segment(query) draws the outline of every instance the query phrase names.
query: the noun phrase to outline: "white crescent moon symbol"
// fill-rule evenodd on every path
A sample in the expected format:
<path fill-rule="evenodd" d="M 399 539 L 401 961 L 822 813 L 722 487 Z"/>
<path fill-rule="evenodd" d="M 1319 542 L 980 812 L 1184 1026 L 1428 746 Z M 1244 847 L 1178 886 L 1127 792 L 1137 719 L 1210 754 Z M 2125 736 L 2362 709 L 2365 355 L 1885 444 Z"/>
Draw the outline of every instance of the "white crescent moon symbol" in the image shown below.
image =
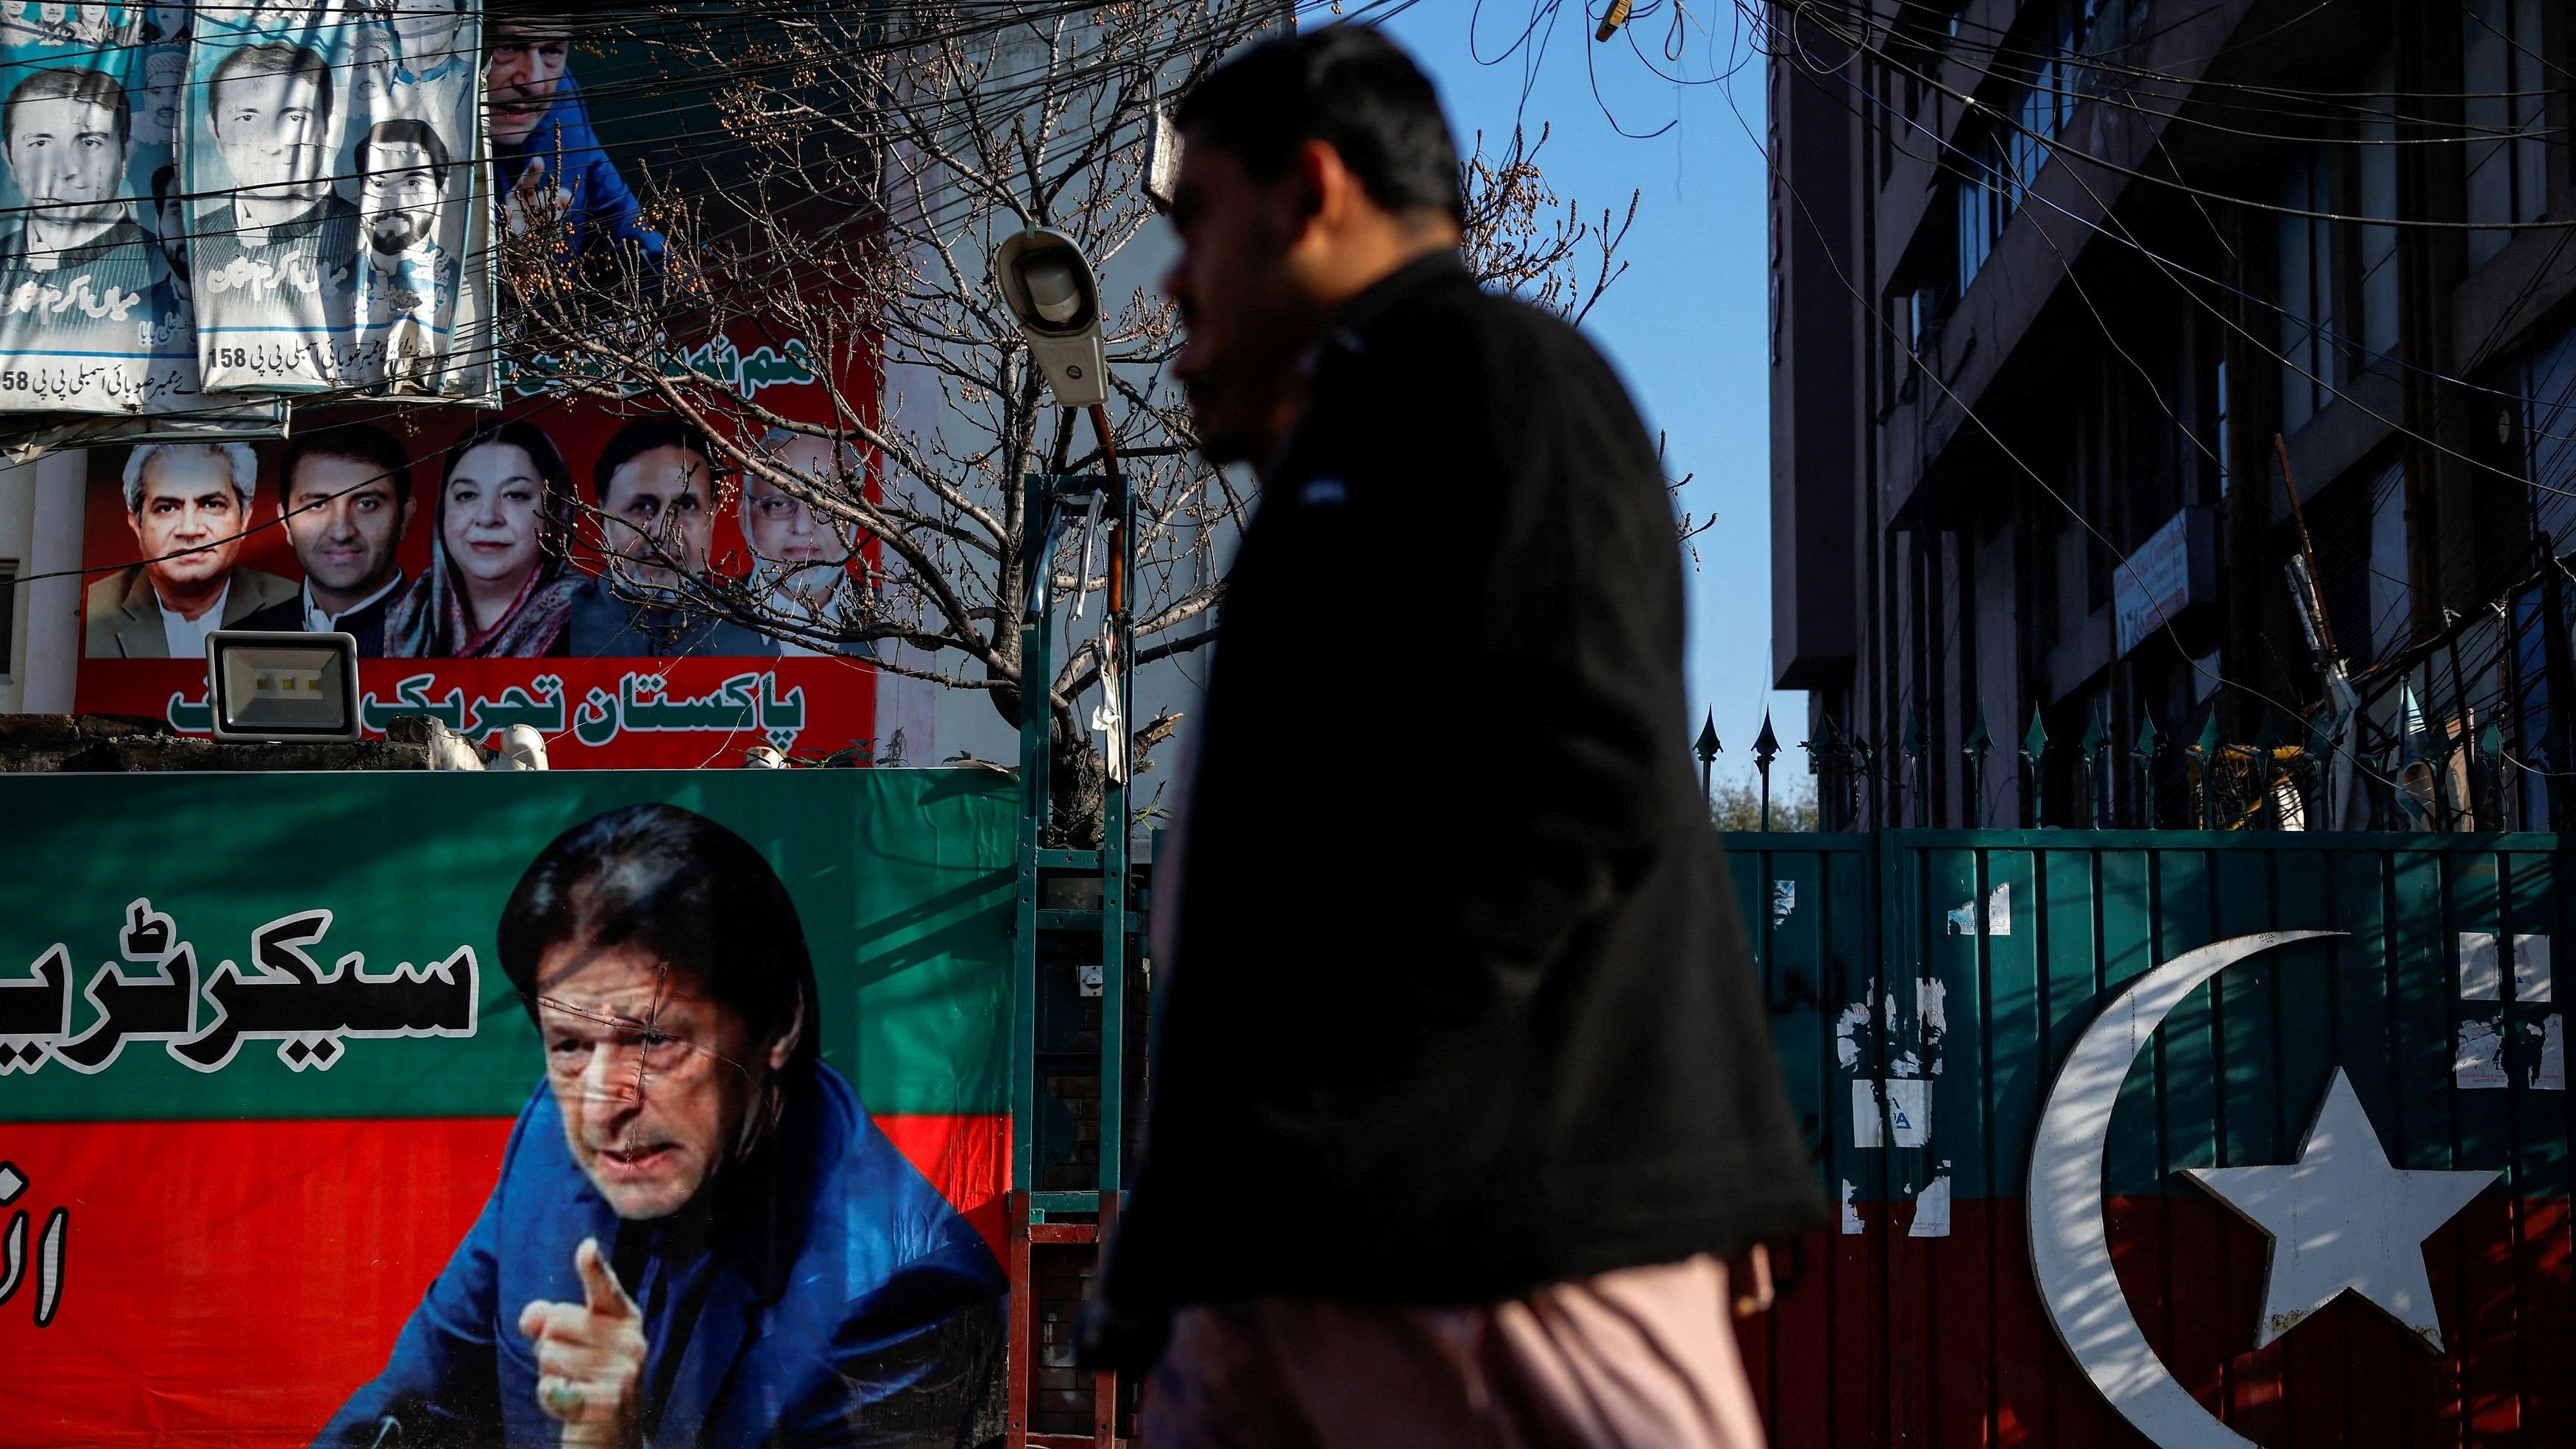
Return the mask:
<path fill-rule="evenodd" d="M 2063 1344 L 2110 1404 L 2160 1449 L 2260 1449 L 2202 1406 L 2157 1358 L 2126 1301 L 2108 1250 L 2103 1189 L 2107 1135 L 2118 1095 L 2133 1062 L 2171 1011 L 2194 989 L 2248 956 L 2287 942 L 2347 934 L 2311 930 L 2267 932 L 2233 938 L 2186 952 L 2132 982 L 2079 1038 L 2055 1078 L 2036 1130 L 2027 1185 L 2031 1260 L 2046 1312 Z"/>

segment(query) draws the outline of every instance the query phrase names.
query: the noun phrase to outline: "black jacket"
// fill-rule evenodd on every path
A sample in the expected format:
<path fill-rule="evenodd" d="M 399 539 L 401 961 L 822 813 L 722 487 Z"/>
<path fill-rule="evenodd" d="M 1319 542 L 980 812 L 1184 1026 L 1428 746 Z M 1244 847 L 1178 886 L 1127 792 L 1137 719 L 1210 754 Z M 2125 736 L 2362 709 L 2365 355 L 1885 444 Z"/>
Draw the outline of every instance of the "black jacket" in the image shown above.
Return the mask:
<path fill-rule="evenodd" d="M 1489 295 L 1445 252 L 1408 267 L 1350 303 L 1317 358 L 1309 409 L 1274 461 L 1229 579 L 1190 808 L 1180 912 L 1141 1160 L 1095 1316 L 1094 1357 L 1150 1359 L 1170 1306 L 1268 1294 L 1432 1303 L 1495 1302 L 1568 1277 L 1736 1248 L 1822 1220 L 1825 1203 L 1788 1111 L 1749 951 L 1686 746 L 1681 551 L 1659 461 L 1618 378 L 1575 329 L 1527 305 Z"/>
<path fill-rule="evenodd" d="M 349 633 L 356 639 L 357 653 L 362 658 L 382 657 L 385 621 L 391 607 L 406 591 L 399 581 L 396 587 L 386 591 L 365 606 L 337 619 L 335 631 Z M 304 590 L 299 587 L 288 599 L 251 614 L 230 628 L 247 630 L 298 632 L 306 630 Z"/>

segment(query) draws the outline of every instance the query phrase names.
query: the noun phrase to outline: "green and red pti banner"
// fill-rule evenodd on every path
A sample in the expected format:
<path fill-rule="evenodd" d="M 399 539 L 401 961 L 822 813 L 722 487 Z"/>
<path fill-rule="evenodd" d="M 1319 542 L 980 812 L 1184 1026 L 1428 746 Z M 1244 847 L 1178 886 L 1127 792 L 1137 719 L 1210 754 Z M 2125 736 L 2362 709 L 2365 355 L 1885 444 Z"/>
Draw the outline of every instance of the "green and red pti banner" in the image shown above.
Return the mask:
<path fill-rule="evenodd" d="M 556 1443 L 568 1424 L 625 1422 L 653 1442 L 913 1442 L 887 1425 L 967 1427 L 999 1362 L 1013 799 L 1007 780 L 979 771 L 16 777 L 0 792 L 0 1356 L 10 1388 L 0 1444 Z M 585 1369 L 609 1348 L 638 1355 L 630 1378 Z"/>

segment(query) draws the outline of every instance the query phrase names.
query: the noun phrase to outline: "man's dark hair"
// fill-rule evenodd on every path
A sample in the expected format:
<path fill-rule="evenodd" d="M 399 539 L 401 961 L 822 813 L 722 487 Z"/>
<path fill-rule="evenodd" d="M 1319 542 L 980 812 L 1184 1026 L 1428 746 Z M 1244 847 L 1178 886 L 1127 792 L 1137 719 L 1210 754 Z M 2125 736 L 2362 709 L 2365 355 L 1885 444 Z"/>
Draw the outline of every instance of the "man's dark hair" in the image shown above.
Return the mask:
<path fill-rule="evenodd" d="M 330 67 L 322 54 L 309 48 L 274 42 L 245 46 L 231 51 L 217 64 L 207 82 L 208 118 L 218 131 L 221 127 L 220 89 L 226 82 L 248 75 L 282 74 L 312 81 L 317 91 L 316 108 L 324 135 L 328 133 L 334 97 Z"/>
<path fill-rule="evenodd" d="M 1432 208 L 1463 224 L 1465 211 L 1456 146 L 1433 85 L 1405 51 L 1372 27 L 1344 23 L 1258 44 L 1210 73 L 1182 100 L 1174 121 L 1197 144 L 1209 145 L 1234 157 L 1254 181 L 1272 183 L 1287 172 L 1302 144 L 1311 140 L 1331 145 L 1374 203 L 1392 213 Z"/>
<path fill-rule="evenodd" d="M 408 501 L 412 491 L 411 461 L 402 443 L 382 428 L 364 424 L 341 424 L 308 432 L 299 432 L 289 443 L 277 468 L 278 492 L 281 509 L 292 509 L 296 471 L 304 459 L 317 456 L 343 458 L 366 464 L 390 482 L 398 506 Z"/>
<path fill-rule="evenodd" d="M 173 166 L 161 166 L 154 171 L 150 179 L 150 191 L 156 207 L 168 204 L 176 199 L 177 185 L 177 168 Z"/>
<path fill-rule="evenodd" d="M 609 810 L 556 837 L 527 869 L 502 912 L 498 934 L 501 965 L 533 1017 L 539 1009 L 538 964 L 548 950 L 567 943 L 594 949 L 636 945 L 687 976 L 711 999 L 741 1015 L 757 1043 L 768 1044 L 790 1028 L 801 1005 L 804 1023 L 789 1066 L 804 1066 L 819 1055 L 818 998 L 812 963 L 793 901 L 778 875 L 754 847 L 734 832 L 708 818 L 670 804 L 646 803 Z"/>
<path fill-rule="evenodd" d="M 72 99 L 112 111 L 114 118 L 114 133 L 120 147 L 127 143 L 130 133 L 131 107 L 126 88 L 107 72 L 90 68 L 54 68 L 34 72 L 17 84 L 0 107 L 0 146 L 14 139 L 15 118 L 22 104 L 49 99 Z"/>
<path fill-rule="evenodd" d="M 678 447 L 695 453 L 707 463 L 708 476 L 703 480 L 712 502 L 717 453 L 707 435 L 696 426 L 676 416 L 656 415 L 636 418 L 619 429 L 605 445 L 593 468 L 593 492 L 596 503 L 606 508 L 610 483 L 618 470 L 643 453 L 665 447 Z"/>
<path fill-rule="evenodd" d="M 428 152 L 433 182 L 443 187 L 450 162 L 449 152 L 443 140 L 427 122 L 413 118 L 397 118 L 376 123 L 361 141 L 357 157 L 359 176 L 363 179 L 375 173 L 370 153 L 378 146 L 412 145 Z"/>

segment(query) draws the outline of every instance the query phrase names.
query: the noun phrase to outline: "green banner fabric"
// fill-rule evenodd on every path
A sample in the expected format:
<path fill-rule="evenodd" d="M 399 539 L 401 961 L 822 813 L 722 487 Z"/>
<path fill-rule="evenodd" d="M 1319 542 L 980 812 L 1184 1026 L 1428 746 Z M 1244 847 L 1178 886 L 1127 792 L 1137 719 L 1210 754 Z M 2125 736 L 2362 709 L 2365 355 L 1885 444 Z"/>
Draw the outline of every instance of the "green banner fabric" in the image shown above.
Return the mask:
<path fill-rule="evenodd" d="M 537 1050 L 530 1021 L 500 969 L 494 932 L 502 906 L 533 855 L 559 833 L 616 805 L 656 799 L 708 816 L 755 845 L 787 882 L 807 934 L 823 998 L 822 1052 L 879 1115 L 1005 1113 L 1012 786 L 990 771 L 786 771 L 27 777 L 7 782 L 0 898 L 0 1035 L 23 1053 L 0 1081 L 0 1120 L 512 1116 L 527 1097 Z M 262 927 L 315 910 L 331 913 L 326 931 L 300 949 L 326 967 L 354 954 L 361 979 L 469 955 L 477 994 L 471 1033 L 384 1039 L 345 1035 L 329 1064 L 289 1061 L 290 1040 L 244 1039 L 219 1069 L 203 1070 L 156 1040 L 127 1031 L 112 1060 L 85 1072 L 58 1056 L 58 1045 L 91 1032 L 102 1015 L 86 993 L 109 962 L 129 981 L 152 969 L 136 957 L 192 948 L 201 989 L 231 962 L 245 976 Z M 12 1036 L 9 1025 L 42 1010 L 48 961 L 63 962 L 69 1019 L 53 1032 Z M 138 904 L 170 921 L 169 941 L 126 955 L 121 939 Z"/>
<path fill-rule="evenodd" d="M 1001 1199 L 1007 1185 L 1014 783 L 993 771 L 771 770 L 0 777 L 0 1363 L 9 1363 L 13 1412 L 0 1444 L 285 1446 L 486 1443 L 547 1449 L 581 1432 L 656 1444 L 974 1442 L 993 1427 L 1002 1345 Z"/>

